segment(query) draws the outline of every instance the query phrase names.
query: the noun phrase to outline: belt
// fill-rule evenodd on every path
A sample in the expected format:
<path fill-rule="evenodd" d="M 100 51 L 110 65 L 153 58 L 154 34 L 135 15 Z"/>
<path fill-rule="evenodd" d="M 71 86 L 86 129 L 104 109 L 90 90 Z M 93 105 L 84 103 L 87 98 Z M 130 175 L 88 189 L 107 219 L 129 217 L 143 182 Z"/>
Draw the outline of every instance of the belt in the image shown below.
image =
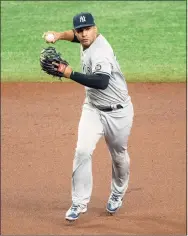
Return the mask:
<path fill-rule="evenodd" d="M 95 106 L 100 110 L 106 112 L 115 110 L 120 109 L 122 109 L 124 107 L 120 104 L 116 104 L 118 105 L 107 106 L 109 107 L 105 107 Z"/>

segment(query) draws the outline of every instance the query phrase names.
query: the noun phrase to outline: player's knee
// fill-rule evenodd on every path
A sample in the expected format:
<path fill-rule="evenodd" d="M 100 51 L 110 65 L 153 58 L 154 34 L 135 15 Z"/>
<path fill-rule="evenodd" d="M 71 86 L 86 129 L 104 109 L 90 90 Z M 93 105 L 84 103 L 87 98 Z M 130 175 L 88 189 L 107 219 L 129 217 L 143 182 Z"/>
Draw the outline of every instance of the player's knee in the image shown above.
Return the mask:
<path fill-rule="evenodd" d="M 125 156 L 127 151 L 125 147 L 124 146 L 117 143 L 113 145 L 111 145 L 110 150 L 111 154 L 115 156 Z"/>
<path fill-rule="evenodd" d="M 114 165 L 118 167 L 124 166 L 128 169 L 129 168 L 129 164 L 130 164 L 128 160 L 126 160 L 126 158 L 122 156 L 116 156 L 113 160 Z"/>
<path fill-rule="evenodd" d="M 124 153 L 127 149 L 127 141 L 126 143 L 124 139 L 113 138 L 115 139 L 109 141 L 111 142 L 108 142 L 109 146 L 111 150 L 117 153 Z"/>

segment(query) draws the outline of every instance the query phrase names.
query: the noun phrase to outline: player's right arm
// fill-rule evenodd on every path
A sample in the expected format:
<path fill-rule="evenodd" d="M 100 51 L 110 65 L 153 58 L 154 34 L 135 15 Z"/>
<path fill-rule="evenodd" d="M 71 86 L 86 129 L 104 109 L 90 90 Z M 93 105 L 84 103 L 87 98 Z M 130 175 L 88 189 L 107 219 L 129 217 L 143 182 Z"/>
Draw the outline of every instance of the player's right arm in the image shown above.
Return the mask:
<path fill-rule="evenodd" d="M 52 43 L 54 43 L 59 40 L 63 40 L 73 42 L 80 43 L 78 39 L 75 34 L 74 30 L 68 30 L 63 32 L 49 31 L 45 32 L 42 37 L 43 37 L 46 42 L 49 43 L 50 43 L 47 39 L 46 36 L 49 34 L 53 34 L 54 36 L 54 41 Z"/>

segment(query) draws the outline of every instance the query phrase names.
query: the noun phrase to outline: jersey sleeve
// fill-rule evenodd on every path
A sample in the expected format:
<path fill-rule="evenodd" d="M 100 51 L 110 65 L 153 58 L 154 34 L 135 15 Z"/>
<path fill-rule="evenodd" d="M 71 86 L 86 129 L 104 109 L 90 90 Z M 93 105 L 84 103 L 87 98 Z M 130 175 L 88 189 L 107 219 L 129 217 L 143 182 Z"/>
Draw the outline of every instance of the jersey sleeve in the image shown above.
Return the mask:
<path fill-rule="evenodd" d="M 74 30 L 72 30 L 74 34 L 74 37 L 72 41 L 70 42 L 76 43 L 80 43 L 80 42 L 75 34 Z"/>
<path fill-rule="evenodd" d="M 108 58 L 108 55 L 106 54 L 101 50 L 97 50 L 94 54 L 95 55 L 91 56 L 92 69 L 92 73 L 95 74 L 105 74 L 110 76 L 111 74 L 112 69 L 111 64 Z"/>

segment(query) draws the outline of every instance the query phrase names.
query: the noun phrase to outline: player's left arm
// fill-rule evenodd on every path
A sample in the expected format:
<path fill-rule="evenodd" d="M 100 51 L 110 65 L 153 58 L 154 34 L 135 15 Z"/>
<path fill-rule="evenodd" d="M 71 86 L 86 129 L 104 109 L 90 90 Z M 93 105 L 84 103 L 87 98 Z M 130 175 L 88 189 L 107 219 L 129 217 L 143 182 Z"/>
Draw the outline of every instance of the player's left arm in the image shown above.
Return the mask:
<path fill-rule="evenodd" d="M 106 74 L 99 74 L 101 73 L 93 74 L 85 74 L 73 71 L 71 67 L 69 66 L 66 67 L 64 71 L 64 68 L 60 66 L 58 67 L 58 71 L 64 74 L 64 77 L 69 78 L 74 81 L 78 83 L 91 88 L 104 90 L 105 89 L 108 87 L 110 76 Z"/>
<path fill-rule="evenodd" d="M 61 77 L 69 78 L 85 86 L 96 89 L 101 89 L 103 90 L 107 88 L 109 83 L 110 76 L 106 73 L 100 73 L 100 71 L 97 71 L 97 73 L 91 74 L 85 74 L 77 72 L 74 72 L 72 68 L 70 67 L 68 62 L 62 58 L 58 52 L 56 52 L 55 48 L 51 47 L 47 47 L 49 48 L 44 49 L 41 51 L 40 60 L 40 64 L 42 68 L 42 70 L 46 72 L 46 73 L 60 78 Z"/>
<path fill-rule="evenodd" d="M 70 74 L 70 79 L 74 80 L 74 81 L 79 83 L 85 86 L 92 88 L 104 90 L 108 87 L 110 77 L 108 75 L 102 74 L 94 74 L 88 75 L 81 73 L 72 71 L 71 76 Z"/>
<path fill-rule="evenodd" d="M 70 69 L 68 65 L 67 72 L 66 74 L 66 70 L 64 74 L 66 76 L 65 77 L 69 78 L 85 86 L 97 89 L 101 89 L 103 90 L 107 88 L 108 86 L 111 74 L 111 70 L 112 70 L 111 64 L 109 60 L 110 54 L 109 56 L 106 52 L 105 55 L 102 50 L 98 49 L 97 49 L 93 55 L 91 56 L 92 74 L 85 74 L 77 72 L 75 72 L 71 69 Z"/>

